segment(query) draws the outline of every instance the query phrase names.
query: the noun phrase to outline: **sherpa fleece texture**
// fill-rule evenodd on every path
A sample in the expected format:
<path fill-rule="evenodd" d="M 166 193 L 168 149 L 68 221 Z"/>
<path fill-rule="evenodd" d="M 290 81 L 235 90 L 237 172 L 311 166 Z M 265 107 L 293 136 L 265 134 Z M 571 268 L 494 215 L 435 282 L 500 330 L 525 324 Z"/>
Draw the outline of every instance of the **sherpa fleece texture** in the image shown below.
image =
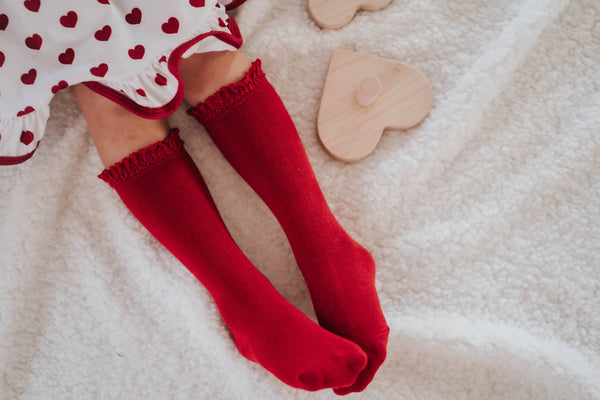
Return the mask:
<path fill-rule="evenodd" d="M 266 72 L 291 113 L 324 192 L 336 216 L 353 237 L 371 251 L 376 262 L 380 297 L 391 331 L 387 359 L 368 389 L 351 399 L 600 399 L 600 85 L 600 4 L 594 0 L 411 1 L 395 0 L 383 11 L 359 13 L 351 24 L 337 31 L 321 31 L 310 20 L 304 0 L 250 0 L 239 8 L 237 16 L 249 58 L 261 58 Z M 261 368 L 239 355 L 209 295 L 189 272 L 144 230 L 107 185 L 95 177 L 103 169 L 73 95 L 63 90 L 53 100 L 47 134 L 33 158 L 21 165 L 0 168 L 0 399 L 213 399 L 217 400 L 334 399 L 332 391 L 309 393 L 289 388 Z M 337 47 L 399 60 L 419 68 L 431 81 L 436 98 L 431 113 L 421 125 L 406 132 L 388 131 L 370 157 L 350 165 L 330 159 L 316 137 L 316 118 L 329 57 Z M 224 160 L 201 127 L 185 113 L 185 105 L 169 121 L 180 128 L 187 147 L 202 172 L 230 230 L 244 252 L 291 302 L 314 318 L 306 289 L 282 230 L 262 202 Z"/>

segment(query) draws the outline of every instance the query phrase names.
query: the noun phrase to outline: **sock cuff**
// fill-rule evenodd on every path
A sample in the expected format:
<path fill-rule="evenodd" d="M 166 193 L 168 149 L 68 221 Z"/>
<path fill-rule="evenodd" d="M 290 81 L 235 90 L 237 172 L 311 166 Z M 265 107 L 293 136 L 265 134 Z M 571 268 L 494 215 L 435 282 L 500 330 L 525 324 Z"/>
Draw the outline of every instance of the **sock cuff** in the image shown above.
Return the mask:
<path fill-rule="evenodd" d="M 262 70 L 261 65 L 261 59 L 256 59 L 240 81 L 222 87 L 215 93 L 209 97 L 203 102 L 198 104 L 194 107 L 187 110 L 188 114 L 196 117 L 202 123 L 209 121 L 220 115 L 230 106 L 256 87 L 259 83 L 265 79 L 265 74 Z"/>
<path fill-rule="evenodd" d="M 179 136 L 179 128 L 173 128 L 165 139 L 132 153 L 117 163 L 104 170 L 98 177 L 108 183 L 114 188 L 123 182 L 133 177 L 152 166 L 159 163 L 174 153 L 181 149 L 184 143 Z"/>

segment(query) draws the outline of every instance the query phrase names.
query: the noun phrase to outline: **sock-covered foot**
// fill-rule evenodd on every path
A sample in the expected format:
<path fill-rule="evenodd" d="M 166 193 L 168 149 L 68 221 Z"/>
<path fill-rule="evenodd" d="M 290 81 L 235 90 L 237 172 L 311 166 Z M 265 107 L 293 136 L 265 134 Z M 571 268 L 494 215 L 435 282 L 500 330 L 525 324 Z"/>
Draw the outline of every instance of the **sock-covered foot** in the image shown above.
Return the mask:
<path fill-rule="evenodd" d="M 344 231 L 332 214 L 322 194 L 294 125 L 281 100 L 261 70 L 260 60 L 256 60 L 241 81 L 223 88 L 205 101 L 187 112 L 203 123 L 217 146 L 235 169 L 267 204 L 283 227 L 307 284 L 319 322 L 323 327 L 360 345 L 368 357 L 368 364 L 353 385 L 335 391 L 340 394 L 364 390 L 385 358 L 389 329 L 386 323 L 375 288 L 375 264 L 370 254 Z"/>
<path fill-rule="evenodd" d="M 357 345 L 320 327 L 283 298 L 270 283 L 250 262 L 236 245 L 225 226 L 197 168 L 183 147 L 175 129 L 166 139 L 130 155 L 105 171 L 99 176 L 113 187 L 136 218 L 174 255 L 194 274 L 212 295 L 225 322 L 231 331 L 238 349 L 245 357 L 260 364 L 282 381 L 293 387 L 314 391 L 319 389 L 341 387 L 351 384 L 366 364 L 366 356 Z"/>

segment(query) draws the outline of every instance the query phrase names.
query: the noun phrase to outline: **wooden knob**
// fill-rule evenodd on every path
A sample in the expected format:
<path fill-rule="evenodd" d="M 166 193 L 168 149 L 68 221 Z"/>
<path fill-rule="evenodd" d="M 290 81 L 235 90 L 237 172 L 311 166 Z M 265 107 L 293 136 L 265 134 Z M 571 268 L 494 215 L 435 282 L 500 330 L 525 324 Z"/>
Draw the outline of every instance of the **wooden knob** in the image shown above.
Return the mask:
<path fill-rule="evenodd" d="M 382 84 L 380 80 L 374 75 L 370 75 L 362 80 L 356 92 L 356 99 L 359 104 L 365 107 L 372 105 L 376 100 L 381 92 Z"/>

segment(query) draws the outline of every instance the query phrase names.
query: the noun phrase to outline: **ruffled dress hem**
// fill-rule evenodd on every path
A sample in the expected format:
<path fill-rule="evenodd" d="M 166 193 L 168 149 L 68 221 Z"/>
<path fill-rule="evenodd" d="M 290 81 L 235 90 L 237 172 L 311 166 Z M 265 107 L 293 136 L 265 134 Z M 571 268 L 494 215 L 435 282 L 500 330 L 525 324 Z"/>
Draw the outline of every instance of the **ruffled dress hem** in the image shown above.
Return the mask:
<path fill-rule="evenodd" d="M 87 87 L 115 102 L 135 114 L 142 117 L 152 119 L 157 119 L 164 118 L 173 113 L 180 105 L 183 100 L 184 86 L 178 70 L 180 61 L 188 51 L 201 41 L 209 37 L 214 37 L 231 46 L 236 49 L 241 47 L 243 41 L 238 27 L 234 20 L 230 16 L 229 21 L 230 33 L 222 31 L 212 31 L 203 33 L 196 36 L 192 39 L 182 44 L 172 51 L 169 57 L 161 56 L 158 63 L 167 62 L 169 74 L 177 80 L 177 90 L 175 96 L 169 101 L 163 105 L 158 107 L 146 107 L 141 105 L 125 94 L 97 81 L 93 81 L 83 82 Z M 160 73 L 151 65 L 148 69 L 152 71 L 137 75 L 139 76 L 151 76 L 155 81 Z"/>
<path fill-rule="evenodd" d="M 219 18 L 212 24 L 202 26 L 174 49 L 167 49 L 154 58 L 144 69 L 128 78 L 116 81 L 86 81 L 81 83 L 141 117 L 155 119 L 167 117 L 177 110 L 183 100 L 184 87 L 178 69 L 181 58 L 186 58 L 196 53 L 211 51 L 222 51 L 238 49 L 244 43 L 239 29 L 232 17 L 228 16 L 226 20 Z M 25 162 L 34 154 L 45 132 L 46 124 L 50 113 L 49 102 L 43 105 L 29 106 L 18 112 L 14 118 L 0 119 L 0 140 L 4 141 L 0 155 L 0 165 L 13 165 Z M 245 0 L 233 0 L 224 7 L 229 10 L 241 5 Z M 168 81 L 177 80 L 170 85 L 174 88 L 168 93 L 173 95 L 165 98 L 166 91 L 161 91 Z M 53 93 L 79 82 L 68 83 L 64 81 L 52 89 Z M 135 98 L 162 104 L 155 107 L 142 105 Z M 118 91 L 109 85 L 124 88 Z M 153 85 L 157 88 L 153 93 L 150 89 Z M 128 94 L 123 89 L 128 90 Z"/>

